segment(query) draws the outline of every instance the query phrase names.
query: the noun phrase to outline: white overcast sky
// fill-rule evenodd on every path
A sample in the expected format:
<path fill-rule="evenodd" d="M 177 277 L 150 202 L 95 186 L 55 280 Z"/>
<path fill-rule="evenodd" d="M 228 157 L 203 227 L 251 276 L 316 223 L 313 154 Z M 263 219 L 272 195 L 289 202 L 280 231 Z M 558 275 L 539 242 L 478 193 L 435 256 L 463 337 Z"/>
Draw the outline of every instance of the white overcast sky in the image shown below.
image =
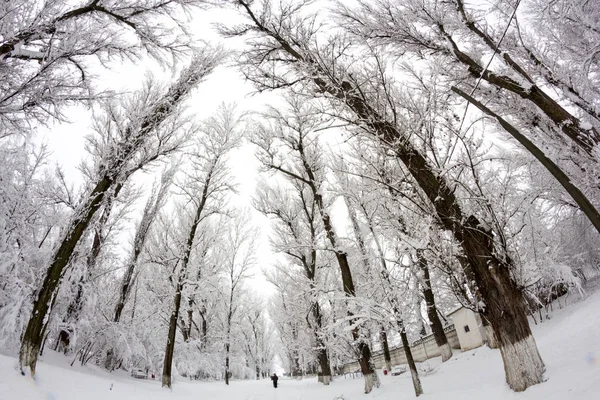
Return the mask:
<path fill-rule="evenodd" d="M 196 113 L 198 119 L 203 119 L 211 115 L 222 102 L 237 104 L 240 111 L 258 111 L 268 102 L 276 106 L 278 96 L 273 94 L 251 94 L 253 89 L 235 68 L 223 64 L 198 87 L 190 101 L 192 112 Z M 88 156 L 84 148 L 85 136 L 90 132 L 91 112 L 83 107 L 79 106 L 65 111 L 70 123 L 54 124 L 46 128 L 40 128 L 37 140 L 47 144 L 51 152 L 50 162 L 62 167 L 68 180 L 76 186 L 81 184 L 82 178 L 77 166 Z M 150 60 L 143 60 L 137 63 L 126 62 L 113 64 L 110 71 L 98 68 L 97 73 L 101 78 L 101 88 L 119 91 L 132 91 L 140 87 L 147 72 L 151 71 L 156 77 L 167 81 L 176 75 L 169 71 L 160 70 L 156 63 Z M 239 196 L 234 200 L 239 206 L 251 208 L 251 199 L 255 191 L 258 163 L 250 145 L 245 145 L 230 155 L 231 160 L 230 167 L 238 183 Z M 200 10 L 194 13 L 191 25 L 193 32 L 198 38 L 214 44 L 221 43 L 227 48 L 238 49 L 242 42 L 238 40 L 223 40 L 213 28 L 212 23 L 235 20 L 236 14 L 231 10 L 214 10 Z M 260 228 L 262 236 L 257 249 L 258 268 L 255 272 L 254 286 L 261 291 L 270 289 L 259 269 L 269 267 L 275 260 L 275 256 L 271 251 L 268 241 L 269 226 L 268 220 L 252 209 L 254 223 Z M 137 183 L 144 185 L 148 190 L 152 180 L 138 177 Z M 134 234 L 134 225 L 128 233 L 128 243 Z M 141 210 L 145 200 L 141 200 L 139 205 Z M 133 220 L 138 221 L 141 215 L 136 215 Z"/>

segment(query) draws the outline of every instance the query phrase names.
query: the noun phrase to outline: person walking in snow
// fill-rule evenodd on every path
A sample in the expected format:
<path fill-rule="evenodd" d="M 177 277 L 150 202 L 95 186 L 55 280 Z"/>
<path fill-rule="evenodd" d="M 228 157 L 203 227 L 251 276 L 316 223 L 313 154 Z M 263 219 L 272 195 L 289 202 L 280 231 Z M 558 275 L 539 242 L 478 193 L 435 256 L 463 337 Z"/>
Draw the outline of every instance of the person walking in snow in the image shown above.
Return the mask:
<path fill-rule="evenodd" d="M 272 379 L 274 388 L 277 388 L 278 379 L 278 375 L 277 377 L 276 373 L 272 373 L 274 374 L 271 377 L 271 381 Z"/>

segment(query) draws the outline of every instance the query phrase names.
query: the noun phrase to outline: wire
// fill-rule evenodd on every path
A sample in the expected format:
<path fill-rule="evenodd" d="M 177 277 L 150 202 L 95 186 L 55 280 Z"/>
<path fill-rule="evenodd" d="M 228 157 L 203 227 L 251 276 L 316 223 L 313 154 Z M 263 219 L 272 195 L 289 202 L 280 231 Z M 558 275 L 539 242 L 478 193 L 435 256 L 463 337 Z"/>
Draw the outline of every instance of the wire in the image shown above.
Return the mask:
<path fill-rule="evenodd" d="M 489 61 L 482 72 L 475 86 L 471 91 L 470 96 L 472 97 L 475 91 L 478 87 L 482 80 L 484 75 L 487 71 L 499 49 L 500 46 L 516 14 L 516 12 L 520 4 L 521 0 L 517 0 L 513 12 L 501 37 L 497 44 L 491 57 Z M 462 129 L 470 103 L 468 100 L 466 105 L 464 113 L 458 132 L 460 133 Z"/>

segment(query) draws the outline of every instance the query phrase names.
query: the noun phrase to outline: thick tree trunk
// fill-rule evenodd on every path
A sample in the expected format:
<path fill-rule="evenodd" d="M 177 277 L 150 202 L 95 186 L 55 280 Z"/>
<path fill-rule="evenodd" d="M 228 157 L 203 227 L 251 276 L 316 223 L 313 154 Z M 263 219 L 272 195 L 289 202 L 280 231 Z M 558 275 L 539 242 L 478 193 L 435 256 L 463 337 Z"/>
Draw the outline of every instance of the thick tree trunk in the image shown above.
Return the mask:
<path fill-rule="evenodd" d="M 88 280 L 90 275 L 94 270 L 105 239 L 104 234 L 108 220 L 112 211 L 113 201 L 119 194 L 123 186 L 122 183 L 117 183 L 111 196 L 107 198 L 103 211 L 98 221 L 94 234 L 91 250 L 86 261 L 87 270 L 78 282 L 76 295 L 73 301 L 71 301 L 67 310 L 67 314 L 63 319 L 64 328 L 59 333 L 59 339 L 61 347 L 66 354 L 69 349 L 70 338 L 74 329 L 73 325 L 79 320 L 81 311 L 84 305 L 84 285 Z"/>
<path fill-rule="evenodd" d="M 389 349 L 389 344 L 388 344 L 386 328 L 382 325 L 380 332 L 380 338 L 382 346 L 384 357 L 386 369 L 387 369 L 388 373 L 391 372 L 392 366 L 391 359 L 391 355 Z"/>
<path fill-rule="evenodd" d="M 101 204 L 105 194 L 113 183 L 112 177 L 106 176 L 100 179 L 88 197 L 85 203 L 79 209 L 52 258 L 51 262 L 34 303 L 31 316 L 22 339 L 19 358 L 21 370 L 29 366 L 32 376 L 35 375 L 35 369 L 40 348 L 44 336 L 48 314 L 59 284 L 64 269 L 67 265 L 78 243 Z"/>
<path fill-rule="evenodd" d="M 485 307 L 481 312 L 490 323 L 496 335 L 503 357 L 507 382 L 514 391 L 522 391 L 532 385 L 542 382 L 545 368 L 532 335 L 527 318 L 525 303 L 522 294 L 512 280 L 509 271 L 512 261 L 507 258 L 503 261 L 498 259 L 492 251 L 491 234 L 482 232 L 481 224 L 473 217 L 469 217 L 465 224 L 463 247 L 469 260 L 469 265 L 477 283 L 478 291 L 485 303 Z"/>
<path fill-rule="evenodd" d="M 485 341 L 487 346 L 492 349 L 497 349 L 499 345 L 498 345 L 493 329 L 487 320 L 488 319 L 484 316 L 486 315 L 480 315 L 485 335 Z"/>
<path fill-rule="evenodd" d="M 358 349 L 360 353 L 360 357 L 359 361 L 365 382 L 364 390 L 366 394 L 370 393 L 374 387 L 379 387 L 380 383 L 375 369 L 373 365 L 371 357 L 371 353 L 369 345 L 366 343 L 365 338 L 359 338 L 358 333 L 358 329 L 356 328 L 352 330 L 353 337 L 358 343 Z M 364 371 L 367 371 L 366 375 Z"/>
<path fill-rule="evenodd" d="M 331 370 L 328 355 L 327 357 L 327 352 L 325 348 L 323 342 L 319 343 L 318 356 L 318 361 L 322 376 L 322 383 L 327 386 L 331 383 L 332 379 Z"/>
<path fill-rule="evenodd" d="M 325 343 L 322 338 L 320 334 L 322 328 L 322 317 L 320 309 L 318 302 L 313 305 L 313 316 L 316 322 L 316 326 L 314 328 L 314 332 L 316 345 L 317 357 L 319 364 L 322 376 L 322 380 L 321 382 L 325 385 L 329 385 L 332 379 L 329 359 L 327 353 L 327 349 Z"/>
<path fill-rule="evenodd" d="M 420 268 L 423 273 L 423 280 L 422 287 L 423 295 L 425 299 L 427 307 L 427 315 L 430 322 L 435 341 L 439 348 L 443 363 L 452 357 L 452 350 L 445 334 L 443 325 L 439 318 L 434 295 L 431 284 L 429 269 L 426 260 L 421 252 L 417 252 L 418 262 Z"/>
<path fill-rule="evenodd" d="M 162 387 L 172 388 L 172 363 L 174 354 L 176 335 L 177 325 L 178 321 L 182 295 L 181 294 L 183 287 L 183 279 L 184 271 L 180 271 L 180 275 L 177 281 L 172 311 L 169 322 L 169 328 L 163 364 L 162 383 Z"/>

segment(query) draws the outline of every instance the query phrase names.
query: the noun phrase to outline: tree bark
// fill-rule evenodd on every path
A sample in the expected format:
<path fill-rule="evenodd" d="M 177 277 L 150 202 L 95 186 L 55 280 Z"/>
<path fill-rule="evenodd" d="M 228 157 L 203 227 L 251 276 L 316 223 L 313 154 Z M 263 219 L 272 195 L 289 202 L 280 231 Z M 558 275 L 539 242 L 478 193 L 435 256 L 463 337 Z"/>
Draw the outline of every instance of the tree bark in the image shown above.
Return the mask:
<path fill-rule="evenodd" d="M 181 270 L 176 285 L 172 311 L 169 322 L 169 328 L 163 364 L 162 383 L 162 387 L 172 388 L 172 364 L 174 353 L 177 325 L 181 302 L 181 293 L 183 288 L 184 270 Z"/>
<path fill-rule="evenodd" d="M 226 385 L 229 385 L 229 380 L 230 354 L 231 330 L 232 321 L 233 317 L 233 311 L 234 291 L 233 282 L 232 287 L 230 292 L 229 305 L 229 310 L 227 316 L 227 329 L 226 333 L 225 354 L 225 381 Z"/>
<path fill-rule="evenodd" d="M 78 243 L 101 204 L 105 194 L 114 182 L 110 176 L 104 176 L 98 182 L 73 220 L 54 254 L 34 304 L 31 316 L 22 339 L 19 359 L 21 371 L 26 367 L 30 367 L 31 375 L 35 376 L 35 369 L 40 348 L 45 332 L 47 315 L 57 290 L 64 269 L 67 265 Z"/>
<path fill-rule="evenodd" d="M 386 330 L 384 326 L 381 326 L 380 335 L 380 339 L 382 346 L 384 357 L 386 368 L 388 372 L 389 373 L 390 373 L 392 368 L 391 359 L 391 355 L 389 350 L 389 346 L 387 338 L 387 334 Z"/>
<path fill-rule="evenodd" d="M 346 253 L 339 249 L 337 237 L 334 231 L 329 215 L 325 212 L 322 198 L 316 190 L 313 193 L 321 214 L 325 231 L 336 257 L 341 272 L 343 289 L 347 296 L 356 297 L 355 289 L 349 264 Z M 357 344 L 357 348 L 360 355 L 360 364 L 362 373 L 365 380 L 365 393 L 370 393 L 374 385 L 379 388 L 379 381 L 376 372 L 372 366 L 371 357 L 371 352 L 368 344 L 361 339 L 358 327 L 355 327 L 351 330 L 353 339 Z M 350 319 L 350 324 L 354 325 L 353 314 L 348 312 Z"/>
<path fill-rule="evenodd" d="M 416 397 L 420 396 L 423 392 L 422 386 L 420 380 L 417 369 L 408 340 L 403 322 L 399 319 L 397 322 L 399 330 L 401 337 L 403 347 L 409 368 L 411 372 L 412 381 Z"/>
<path fill-rule="evenodd" d="M 313 306 L 313 315 L 315 319 L 316 323 L 315 331 L 315 336 L 317 355 L 318 360 L 321 371 L 322 377 L 322 383 L 325 385 L 329 385 L 332 379 L 330 364 L 325 343 L 322 338 L 320 334 L 322 328 L 322 317 L 318 303 Z"/>
<path fill-rule="evenodd" d="M 207 333 L 208 329 L 208 323 L 207 319 L 205 315 L 206 310 L 204 310 L 204 306 L 201 306 L 203 307 L 199 310 L 199 314 L 202 320 L 201 323 L 201 345 L 202 347 L 206 346 Z"/>
<path fill-rule="evenodd" d="M 445 334 L 443 325 L 439 318 L 435 301 L 435 297 L 431 285 L 429 269 L 427 262 L 422 253 L 422 250 L 417 252 L 418 263 L 420 268 L 423 273 L 423 280 L 422 287 L 423 295 L 425 299 L 427 307 L 427 315 L 430 322 L 433 334 L 440 351 L 442 362 L 446 361 L 452 357 L 452 350 Z"/>
<path fill-rule="evenodd" d="M 226 343 L 225 347 L 226 351 L 225 366 L 225 381 L 226 385 L 229 385 L 229 377 L 230 371 L 229 373 L 230 361 L 230 355 L 229 357 L 230 351 L 230 344 L 228 343 Z"/>
<path fill-rule="evenodd" d="M 87 269 L 77 284 L 77 290 L 75 298 L 69 305 L 67 310 L 67 314 L 63 319 L 64 328 L 60 330 L 58 338 L 61 347 L 65 354 L 68 353 L 71 336 L 74 330 L 73 325 L 79 320 L 81 311 L 84 305 L 84 286 L 90 275 L 94 270 L 103 245 L 105 240 L 105 231 L 112 209 L 115 200 L 118 196 L 123 186 L 123 183 L 117 183 L 112 194 L 106 199 L 103 211 L 97 223 L 93 238 L 91 250 L 86 261 L 86 265 Z"/>

